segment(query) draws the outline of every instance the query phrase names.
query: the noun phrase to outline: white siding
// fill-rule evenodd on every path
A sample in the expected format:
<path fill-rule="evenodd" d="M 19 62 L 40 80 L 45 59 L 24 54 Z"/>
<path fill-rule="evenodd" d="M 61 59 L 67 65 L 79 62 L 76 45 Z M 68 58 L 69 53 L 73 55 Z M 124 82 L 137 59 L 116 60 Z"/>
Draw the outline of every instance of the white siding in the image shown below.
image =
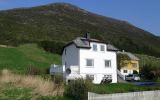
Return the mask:
<path fill-rule="evenodd" d="M 80 49 L 80 74 L 84 77 L 85 77 L 87 73 L 88 74 L 95 75 L 95 80 L 92 82 L 96 83 L 100 83 L 104 75 L 108 75 L 106 74 L 112 75 L 112 83 L 116 83 L 117 81 L 117 67 L 116 56 L 116 52 L 112 52 L 106 51 L 106 46 L 104 43 L 103 45 L 105 45 L 105 50 L 104 52 L 100 51 L 100 45 L 101 45 L 103 44 L 101 43 L 93 43 L 93 42 L 89 44 L 92 46 L 93 44 L 97 44 L 97 51 L 93 51 L 92 48 L 90 49 Z M 86 66 L 86 59 L 94 59 L 94 66 L 92 67 L 91 68 Z M 111 67 L 109 68 L 105 68 L 105 60 L 111 60 Z"/>

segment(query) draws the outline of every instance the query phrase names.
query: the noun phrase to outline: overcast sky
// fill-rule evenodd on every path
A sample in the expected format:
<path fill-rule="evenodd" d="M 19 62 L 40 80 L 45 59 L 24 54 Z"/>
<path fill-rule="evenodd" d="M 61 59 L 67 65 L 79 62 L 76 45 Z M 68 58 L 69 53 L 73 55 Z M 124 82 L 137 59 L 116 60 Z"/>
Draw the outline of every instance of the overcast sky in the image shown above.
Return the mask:
<path fill-rule="evenodd" d="M 127 21 L 136 26 L 153 33 L 153 34 L 158 35 L 160 36 L 160 0 L 0 0 L 0 10 L 4 10 L 9 9 L 23 7 L 29 7 L 41 5 L 58 2 L 64 2 L 73 4 L 78 6 L 89 11 L 106 16 L 107 16 L 123 20 Z"/>

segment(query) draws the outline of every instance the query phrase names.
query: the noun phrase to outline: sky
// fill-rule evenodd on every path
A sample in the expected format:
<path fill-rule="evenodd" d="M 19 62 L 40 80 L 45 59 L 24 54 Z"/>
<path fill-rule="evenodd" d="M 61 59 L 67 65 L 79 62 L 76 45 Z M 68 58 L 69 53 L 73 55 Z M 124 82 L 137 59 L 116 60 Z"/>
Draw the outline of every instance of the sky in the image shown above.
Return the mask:
<path fill-rule="evenodd" d="M 30 7 L 48 4 L 51 3 L 61 2 L 70 3 L 84 9 L 89 11 L 95 13 L 106 16 L 122 20 L 127 21 L 132 24 L 138 27 L 148 31 L 156 35 L 160 36 L 160 0 L 0 0 L 0 10 L 4 10 L 9 9 L 24 7 Z"/>

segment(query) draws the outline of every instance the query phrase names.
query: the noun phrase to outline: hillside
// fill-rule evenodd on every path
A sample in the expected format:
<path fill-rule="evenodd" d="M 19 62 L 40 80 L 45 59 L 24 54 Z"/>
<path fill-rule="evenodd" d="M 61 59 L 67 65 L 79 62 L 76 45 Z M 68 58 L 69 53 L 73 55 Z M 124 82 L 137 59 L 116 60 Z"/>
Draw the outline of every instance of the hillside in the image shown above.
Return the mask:
<path fill-rule="evenodd" d="M 60 64 L 61 62 L 61 57 L 59 55 L 53 54 L 48 53 L 43 50 L 39 48 L 34 44 L 25 44 L 27 45 L 22 45 L 18 47 L 15 48 L 11 47 L 0 47 L 0 69 L 8 69 L 18 72 L 22 72 L 22 73 L 26 72 L 27 68 L 32 67 L 34 67 L 46 70 L 46 68 L 49 68 L 50 64 L 56 63 L 54 64 Z"/>
<path fill-rule="evenodd" d="M 22 43 L 26 43 L 43 41 L 45 40 L 50 41 L 67 42 L 78 36 L 82 36 L 83 34 L 87 32 L 91 33 L 91 37 L 94 38 L 99 39 L 107 43 L 111 43 L 118 47 L 119 49 L 123 49 L 131 52 L 138 53 L 147 54 L 149 55 L 160 56 L 160 39 L 152 34 L 146 31 L 136 27 L 129 23 L 125 21 L 115 19 L 95 14 L 82 9 L 70 4 L 62 3 L 54 3 L 56 4 L 52 4 L 41 6 L 29 8 L 22 8 L 3 11 L 0 11 L 0 44 L 18 45 Z"/>

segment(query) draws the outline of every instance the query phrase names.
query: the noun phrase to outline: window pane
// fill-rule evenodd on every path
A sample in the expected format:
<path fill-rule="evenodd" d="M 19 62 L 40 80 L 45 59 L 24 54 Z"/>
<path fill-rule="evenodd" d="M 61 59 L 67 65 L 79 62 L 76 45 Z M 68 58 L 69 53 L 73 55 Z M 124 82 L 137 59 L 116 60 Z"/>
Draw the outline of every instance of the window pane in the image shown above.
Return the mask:
<path fill-rule="evenodd" d="M 92 60 L 94 59 L 87 59 L 86 62 L 86 66 L 93 66 L 94 61 Z"/>
<path fill-rule="evenodd" d="M 127 70 L 123 70 L 123 73 L 127 73 Z"/>
<path fill-rule="evenodd" d="M 102 51 L 106 50 L 104 49 L 104 45 L 101 45 L 101 49 L 100 47 L 101 51 Z"/>
<path fill-rule="evenodd" d="M 111 60 L 105 60 L 105 67 L 111 67 Z"/>
<path fill-rule="evenodd" d="M 93 44 L 93 51 L 97 51 L 97 45 L 95 44 Z"/>

